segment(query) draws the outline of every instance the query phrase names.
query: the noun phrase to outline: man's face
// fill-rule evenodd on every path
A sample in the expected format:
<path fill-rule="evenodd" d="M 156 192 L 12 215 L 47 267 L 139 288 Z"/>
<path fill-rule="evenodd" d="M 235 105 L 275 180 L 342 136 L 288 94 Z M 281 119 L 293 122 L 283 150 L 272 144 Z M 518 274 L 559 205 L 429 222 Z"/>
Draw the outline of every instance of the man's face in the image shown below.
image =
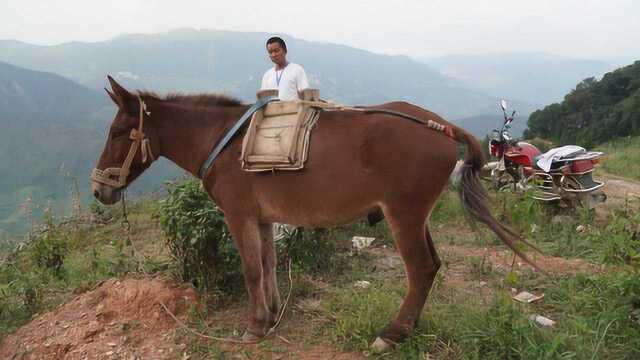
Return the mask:
<path fill-rule="evenodd" d="M 286 52 L 281 46 L 278 42 L 274 42 L 267 45 L 267 50 L 271 61 L 277 65 L 284 65 L 286 61 Z"/>

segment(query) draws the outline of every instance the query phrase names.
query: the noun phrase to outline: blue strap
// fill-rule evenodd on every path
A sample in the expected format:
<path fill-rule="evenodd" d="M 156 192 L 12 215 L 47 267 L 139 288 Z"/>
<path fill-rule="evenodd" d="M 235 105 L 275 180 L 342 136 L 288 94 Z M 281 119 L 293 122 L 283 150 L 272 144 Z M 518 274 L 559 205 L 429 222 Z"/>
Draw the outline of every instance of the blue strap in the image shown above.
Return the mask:
<path fill-rule="evenodd" d="M 254 113 L 273 101 L 278 100 L 278 97 L 272 96 L 268 96 L 260 99 L 248 109 L 240 119 L 236 123 L 225 135 L 218 143 L 202 166 L 199 171 L 199 177 L 204 180 L 206 173 L 216 158 L 233 138 L 240 129 L 251 117 Z"/>

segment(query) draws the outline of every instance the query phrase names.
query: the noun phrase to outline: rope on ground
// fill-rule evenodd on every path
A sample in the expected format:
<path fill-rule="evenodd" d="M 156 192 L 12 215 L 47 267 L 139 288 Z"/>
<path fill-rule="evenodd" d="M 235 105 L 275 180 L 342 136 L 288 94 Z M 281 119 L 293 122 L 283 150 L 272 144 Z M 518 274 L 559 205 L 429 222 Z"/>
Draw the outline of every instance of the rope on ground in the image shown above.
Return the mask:
<path fill-rule="evenodd" d="M 292 260 L 290 257 L 288 260 L 288 266 L 289 288 L 287 296 L 285 300 L 285 302 L 281 307 L 279 316 L 275 324 L 270 328 L 265 336 L 269 335 L 275 331 L 279 325 L 284 315 L 284 313 L 289 302 L 291 294 L 292 294 L 293 283 L 291 269 L 292 264 Z"/>
<path fill-rule="evenodd" d="M 189 332 L 204 339 L 237 344 L 252 344 L 257 343 L 263 339 L 259 339 L 254 341 L 235 340 L 237 339 L 217 337 L 204 334 L 191 328 L 182 321 L 172 312 L 171 312 L 161 299 L 155 299 L 164 310 L 180 327 Z M 123 191 L 122 202 L 123 219 L 122 224 L 126 238 L 131 246 L 132 247 L 133 257 L 138 265 L 138 269 L 148 278 L 152 276 L 146 272 L 143 261 L 138 256 L 139 253 L 130 235 L 131 225 L 128 219 L 126 203 L 126 191 Z M 281 308 L 276 322 L 267 332 L 264 337 L 265 338 L 275 333 L 275 331 L 279 325 L 284 315 L 292 293 L 293 283 L 291 269 L 292 261 L 289 257 L 288 266 L 289 290 L 285 301 Z M 291 342 L 280 336 L 276 336 L 286 343 L 290 343 Z"/>

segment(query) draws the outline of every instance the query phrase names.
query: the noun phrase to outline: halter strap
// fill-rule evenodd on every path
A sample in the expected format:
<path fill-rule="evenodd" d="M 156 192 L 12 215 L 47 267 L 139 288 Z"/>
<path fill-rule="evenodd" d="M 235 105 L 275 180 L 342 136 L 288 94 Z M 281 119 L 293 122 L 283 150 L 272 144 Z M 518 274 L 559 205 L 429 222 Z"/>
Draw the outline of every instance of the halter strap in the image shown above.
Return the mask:
<path fill-rule="evenodd" d="M 113 167 L 102 170 L 94 168 L 90 178 L 95 181 L 103 184 L 117 188 L 126 186 L 126 179 L 130 172 L 131 165 L 139 147 L 141 148 L 142 162 L 145 163 L 149 158 L 151 162 L 156 161 L 152 151 L 149 140 L 143 132 L 144 118 L 145 113 L 148 117 L 151 113 L 147 111 L 146 104 L 138 94 L 140 112 L 139 113 L 139 125 L 138 129 L 132 129 L 130 133 L 129 138 L 133 140 L 128 153 L 121 167 Z"/>

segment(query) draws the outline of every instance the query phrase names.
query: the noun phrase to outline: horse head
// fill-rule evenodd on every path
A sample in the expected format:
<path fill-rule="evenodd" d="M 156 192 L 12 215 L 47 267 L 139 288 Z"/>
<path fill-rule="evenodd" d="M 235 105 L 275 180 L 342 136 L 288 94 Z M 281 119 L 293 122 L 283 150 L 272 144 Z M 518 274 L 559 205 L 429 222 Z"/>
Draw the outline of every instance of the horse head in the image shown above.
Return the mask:
<path fill-rule="evenodd" d="M 124 189 L 147 169 L 154 160 L 154 152 L 159 153 L 159 140 L 155 130 L 150 124 L 149 118 L 150 112 L 146 102 L 140 97 L 132 94 L 116 82 L 112 77 L 108 76 L 112 91 L 105 89 L 118 108 L 116 115 L 111 124 L 103 151 L 91 175 L 92 190 L 95 197 L 103 204 L 113 204 L 120 200 Z"/>

